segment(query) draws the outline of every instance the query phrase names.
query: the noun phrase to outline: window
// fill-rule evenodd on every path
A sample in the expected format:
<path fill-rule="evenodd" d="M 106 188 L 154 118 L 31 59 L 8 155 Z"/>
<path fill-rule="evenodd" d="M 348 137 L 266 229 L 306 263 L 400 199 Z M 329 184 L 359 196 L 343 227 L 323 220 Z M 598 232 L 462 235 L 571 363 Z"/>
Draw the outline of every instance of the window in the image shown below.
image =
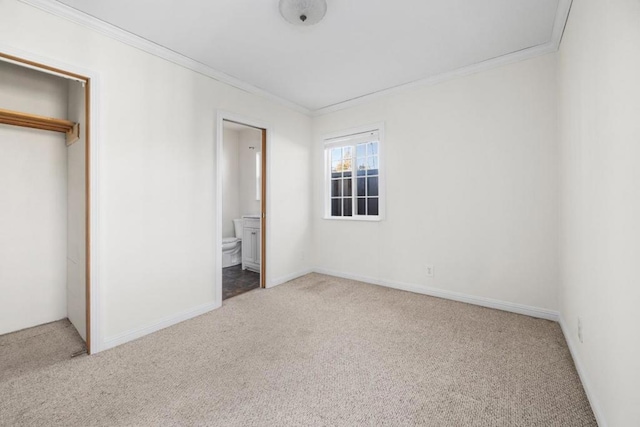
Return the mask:
<path fill-rule="evenodd" d="M 355 133 L 345 132 L 345 135 L 325 139 L 325 155 L 327 183 L 327 195 L 325 199 L 325 217 L 335 219 L 351 219 L 374 220 L 382 219 L 382 208 L 380 154 L 380 128 Z"/>

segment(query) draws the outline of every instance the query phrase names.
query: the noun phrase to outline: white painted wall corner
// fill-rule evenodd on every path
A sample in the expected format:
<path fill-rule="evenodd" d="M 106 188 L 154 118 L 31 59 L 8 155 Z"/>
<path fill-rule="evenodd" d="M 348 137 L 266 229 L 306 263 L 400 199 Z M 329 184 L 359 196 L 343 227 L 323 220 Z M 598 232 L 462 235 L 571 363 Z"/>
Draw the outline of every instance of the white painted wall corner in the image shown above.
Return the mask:
<path fill-rule="evenodd" d="M 298 278 L 314 272 L 312 268 L 298 272 L 283 276 L 273 279 L 268 279 L 266 284 L 266 288 L 272 288 Z"/>
<path fill-rule="evenodd" d="M 573 361 L 590 404 L 595 416 L 598 426 L 603 427 L 607 426 L 601 406 L 594 392 L 595 388 L 592 384 L 582 363 L 579 357 L 579 354 L 576 349 L 576 344 L 565 320 L 561 313 L 559 316 L 559 323 L 571 354 Z"/>

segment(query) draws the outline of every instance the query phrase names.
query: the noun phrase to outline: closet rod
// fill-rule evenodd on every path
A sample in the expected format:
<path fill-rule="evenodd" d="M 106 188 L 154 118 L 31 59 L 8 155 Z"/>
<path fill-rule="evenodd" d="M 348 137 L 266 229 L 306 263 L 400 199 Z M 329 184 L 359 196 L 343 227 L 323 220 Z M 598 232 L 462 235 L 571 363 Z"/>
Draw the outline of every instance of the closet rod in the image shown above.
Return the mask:
<path fill-rule="evenodd" d="M 26 113 L 2 109 L 0 109 L 0 124 L 5 124 L 24 127 L 65 133 L 67 138 L 67 146 L 78 140 L 79 136 L 79 124 L 66 120 L 47 117 Z"/>

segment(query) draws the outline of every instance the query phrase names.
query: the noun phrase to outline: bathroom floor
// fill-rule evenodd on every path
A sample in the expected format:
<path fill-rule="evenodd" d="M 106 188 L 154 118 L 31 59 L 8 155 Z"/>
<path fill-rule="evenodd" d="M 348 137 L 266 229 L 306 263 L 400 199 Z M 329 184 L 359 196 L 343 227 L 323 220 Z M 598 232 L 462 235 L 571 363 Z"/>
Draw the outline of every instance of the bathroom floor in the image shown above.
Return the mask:
<path fill-rule="evenodd" d="M 241 265 L 231 267 L 223 268 L 223 300 L 239 295 L 246 292 L 260 287 L 260 274 L 247 270 L 242 270 Z"/>

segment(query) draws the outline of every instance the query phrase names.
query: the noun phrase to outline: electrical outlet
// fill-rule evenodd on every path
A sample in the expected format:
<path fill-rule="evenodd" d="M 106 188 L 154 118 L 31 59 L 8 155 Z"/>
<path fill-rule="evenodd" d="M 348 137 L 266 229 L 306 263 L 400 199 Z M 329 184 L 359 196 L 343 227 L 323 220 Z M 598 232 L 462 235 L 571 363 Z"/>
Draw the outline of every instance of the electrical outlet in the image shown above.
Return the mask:
<path fill-rule="evenodd" d="M 434 266 L 432 265 L 427 265 L 426 268 L 426 273 L 427 277 L 434 277 Z"/>
<path fill-rule="evenodd" d="M 583 337 L 582 322 L 580 317 L 578 317 L 577 324 L 577 332 L 580 343 L 583 343 Z"/>

